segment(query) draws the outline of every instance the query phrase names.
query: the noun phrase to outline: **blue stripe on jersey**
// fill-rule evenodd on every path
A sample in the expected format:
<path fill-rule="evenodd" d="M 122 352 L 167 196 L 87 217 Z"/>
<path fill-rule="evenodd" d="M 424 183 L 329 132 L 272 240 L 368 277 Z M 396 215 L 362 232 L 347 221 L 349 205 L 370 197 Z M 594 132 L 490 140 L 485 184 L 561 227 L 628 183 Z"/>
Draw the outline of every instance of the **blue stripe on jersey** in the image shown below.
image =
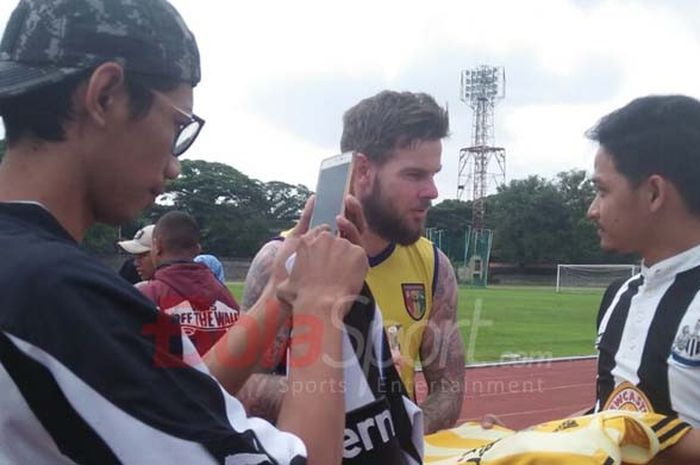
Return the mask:
<path fill-rule="evenodd" d="M 672 358 L 680 363 L 681 363 L 688 366 L 696 367 L 700 367 L 700 360 L 693 360 L 687 359 L 677 354 L 677 353 L 673 352 L 672 354 Z"/>

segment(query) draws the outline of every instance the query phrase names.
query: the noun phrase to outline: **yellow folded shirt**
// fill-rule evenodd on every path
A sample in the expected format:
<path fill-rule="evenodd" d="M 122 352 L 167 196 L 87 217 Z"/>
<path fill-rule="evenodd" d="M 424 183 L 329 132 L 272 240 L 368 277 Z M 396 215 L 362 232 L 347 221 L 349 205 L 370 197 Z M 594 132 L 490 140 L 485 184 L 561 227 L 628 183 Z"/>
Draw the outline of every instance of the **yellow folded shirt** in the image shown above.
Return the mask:
<path fill-rule="evenodd" d="M 659 452 L 676 443 L 690 430 L 691 426 L 676 418 L 650 413 L 619 411 L 604 411 L 596 414 L 546 422 L 518 432 L 500 427 L 484 430 L 478 423 L 468 422 L 458 427 L 425 436 L 425 464 L 438 465 L 585 465 L 602 465 L 645 464 L 652 460 Z"/>

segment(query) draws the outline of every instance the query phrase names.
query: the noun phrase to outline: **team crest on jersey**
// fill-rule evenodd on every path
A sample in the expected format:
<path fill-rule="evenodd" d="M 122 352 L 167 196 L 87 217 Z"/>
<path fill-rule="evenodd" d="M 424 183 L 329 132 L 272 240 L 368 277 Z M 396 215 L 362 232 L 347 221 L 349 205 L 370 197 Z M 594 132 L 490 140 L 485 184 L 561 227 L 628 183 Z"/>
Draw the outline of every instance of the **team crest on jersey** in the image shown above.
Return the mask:
<path fill-rule="evenodd" d="M 647 413 L 653 413 L 654 411 L 651 403 L 644 393 L 634 385 L 628 382 L 623 382 L 613 390 L 603 408 L 603 410 L 617 410 Z"/>
<path fill-rule="evenodd" d="M 405 283 L 400 286 L 402 286 L 403 296 L 406 309 L 408 313 L 414 320 L 418 321 L 422 319 L 425 314 L 427 306 L 426 300 L 425 287 L 423 284 L 415 284 Z"/>
<path fill-rule="evenodd" d="M 691 330 L 690 325 L 684 325 L 674 341 L 672 349 L 672 357 L 677 361 L 686 365 L 696 366 L 700 366 L 700 318 L 696 323 L 692 331 Z"/>

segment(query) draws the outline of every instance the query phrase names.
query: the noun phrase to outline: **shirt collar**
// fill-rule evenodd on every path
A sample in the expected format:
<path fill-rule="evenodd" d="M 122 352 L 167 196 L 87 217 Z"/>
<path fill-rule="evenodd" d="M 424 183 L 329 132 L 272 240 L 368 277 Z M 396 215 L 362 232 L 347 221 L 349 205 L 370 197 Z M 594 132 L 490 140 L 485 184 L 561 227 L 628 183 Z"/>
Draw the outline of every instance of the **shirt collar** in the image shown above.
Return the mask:
<path fill-rule="evenodd" d="M 73 243 L 77 243 L 73 237 L 69 234 L 45 206 L 37 202 L 31 201 L 14 201 L 10 202 L 0 202 L 0 213 L 14 217 L 18 220 L 42 229 L 65 239 Z"/>
<path fill-rule="evenodd" d="M 372 257 L 368 255 L 369 267 L 375 267 L 382 263 L 391 256 L 395 249 L 397 244 L 394 242 L 390 242 L 385 249 L 378 254 Z"/>
<path fill-rule="evenodd" d="M 4 202 L 2 203 L 11 204 L 18 204 L 31 205 L 35 205 L 40 207 L 49 212 L 48 208 L 43 204 L 41 202 L 30 200 L 19 200 L 15 201 Z"/>
<path fill-rule="evenodd" d="M 641 273 L 646 282 L 653 281 L 664 280 L 672 277 L 679 273 L 686 271 L 697 266 L 700 262 L 700 244 L 680 253 L 665 259 L 653 265 L 648 267 L 642 263 Z"/>

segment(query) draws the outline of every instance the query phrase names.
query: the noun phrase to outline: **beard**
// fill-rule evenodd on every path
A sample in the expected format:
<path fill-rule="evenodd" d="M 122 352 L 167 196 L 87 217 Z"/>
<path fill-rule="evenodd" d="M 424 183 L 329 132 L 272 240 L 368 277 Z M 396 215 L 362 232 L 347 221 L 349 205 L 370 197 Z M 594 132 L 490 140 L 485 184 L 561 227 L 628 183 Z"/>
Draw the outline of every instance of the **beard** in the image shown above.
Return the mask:
<path fill-rule="evenodd" d="M 369 195 L 361 202 L 366 220 L 369 227 L 372 231 L 384 239 L 404 246 L 412 244 L 418 240 L 423 232 L 424 222 L 415 227 L 410 224 L 407 219 L 401 216 L 390 202 L 382 196 L 380 182 L 376 180 Z M 431 202 L 428 199 L 423 207 L 428 208 Z"/>

